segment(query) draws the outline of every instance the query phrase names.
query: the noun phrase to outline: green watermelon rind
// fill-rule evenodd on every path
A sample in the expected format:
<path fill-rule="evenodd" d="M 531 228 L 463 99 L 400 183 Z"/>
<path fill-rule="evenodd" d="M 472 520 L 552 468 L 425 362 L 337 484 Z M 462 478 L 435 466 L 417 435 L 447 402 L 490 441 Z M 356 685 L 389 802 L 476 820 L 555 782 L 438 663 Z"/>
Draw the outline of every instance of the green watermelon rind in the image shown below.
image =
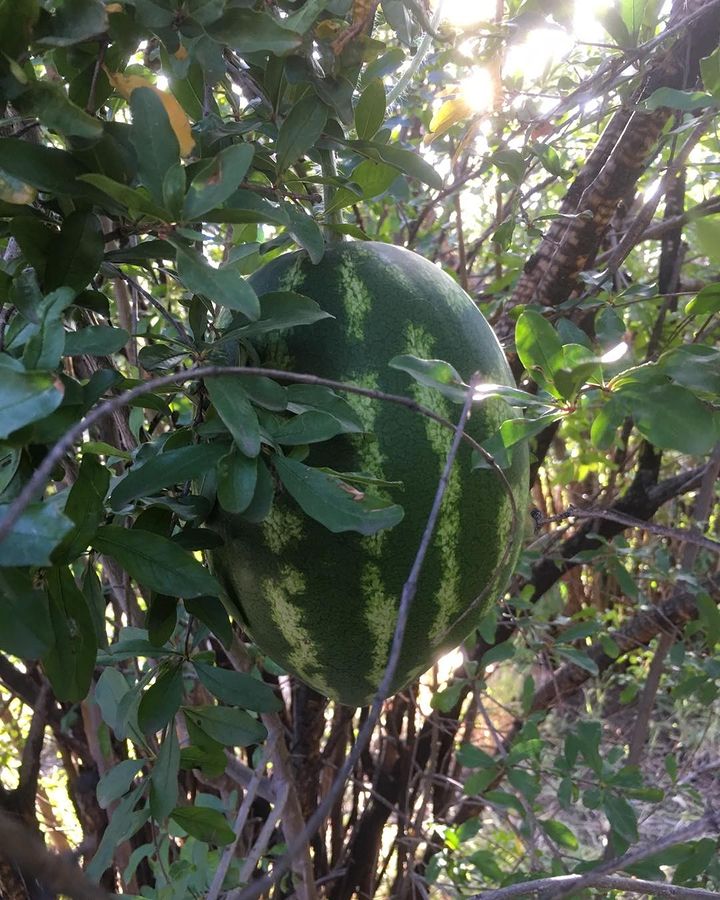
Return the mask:
<path fill-rule="evenodd" d="M 340 471 L 365 471 L 387 482 L 402 481 L 405 489 L 386 494 L 406 509 L 402 523 L 369 538 L 351 533 L 333 534 L 303 514 L 292 499 L 277 490 L 271 513 L 262 524 L 252 524 L 218 509 L 212 524 L 225 536 L 225 546 L 211 552 L 211 565 L 223 588 L 225 602 L 263 652 L 323 694 L 352 707 L 371 702 L 385 669 L 402 587 L 413 563 L 453 433 L 410 410 L 347 394 L 367 430 L 365 434 L 342 436 L 312 447 L 307 463 Z M 391 245 L 360 241 L 331 246 L 317 266 L 304 253 L 288 254 L 268 263 L 250 279 L 257 294 L 289 289 L 310 296 L 335 318 L 273 336 L 261 347 L 263 364 L 406 395 L 445 417 L 456 421 L 460 409 L 434 389 L 414 383 L 407 374 L 387 365 L 394 356 L 406 355 L 447 360 L 467 382 L 477 370 L 486 382 L 515 385 L 497 337 L 470 299 L 446 273 L 418 255 Z M 519 556 L 522 526 L 514 518 L 506 488 L 494 471 L 471 469 L 471 448 L 462 446 L 455 463 L 434 538 L 422 572 L 394 682 L 397 691 L 430 666 L 437 657 L 461 643 L 501 594 Z M 511 413 L 506 403 L 494 398 L 474 410 L 466 431 L 478 441 L 486 440 Z M 506 473 L 519 511 L 524 511 L 528 487 L 528 455 L 526 445 L 518 445 Z"/>

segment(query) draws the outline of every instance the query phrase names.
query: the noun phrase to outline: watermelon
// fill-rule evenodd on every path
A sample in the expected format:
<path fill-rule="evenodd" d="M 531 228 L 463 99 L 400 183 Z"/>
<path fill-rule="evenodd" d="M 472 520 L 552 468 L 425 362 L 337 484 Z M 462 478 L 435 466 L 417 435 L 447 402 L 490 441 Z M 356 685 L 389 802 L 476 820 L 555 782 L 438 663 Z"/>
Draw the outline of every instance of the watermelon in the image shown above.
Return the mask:
<path fill-rule="evenodd" d="M 403 407 L 346 394 L 365 430 L 312 445 L 303 463 L 342 472 L 367 473 L 379 482 L 379 490 L 405 509 L 400 524 L 369 536 L 351 532 L 334 533 L 306 515 L 283 488 L 276 488 L 271 510 L 261 523 L 217 510 L 212 524 L 223 534 L 225 545 L 211 552 L 211 565 L 222 586 L 226 603 L 259 648 L 277 663 L 326 696 L 351 707 L 370 703 L 382 678 L 391 643 L 401 591 L 413 563 L 452 438 L 452 431 Z M 313 298 L 332 318 L 282 332 L 260 347 L 264 366 L 308 373 L 410 397 L 441 415 L 457 422 L 460 406 L 435 389 L 418 383 L 388 363 L 399 354 L 446 360 L 467 380 L 478 371 L 486 382 L 515 385 L 504 355 L 489 325 L 463 290 L 442 270 L 413 252 L 373 241 L 331 245 L 317 266 L 302 252 L 279 256 L 250 278 L 257 295 L 290 290 Z M 518 558 L 521 540 L 520 523 L 513 524 L 511 502 L 496 472 L 473 468 L 472 449 L 467 444 L 460 448 L 409 619 L 394 687 L 396 692 L 429 667 L 437 657 L 461 643 L 501 595 Z M 486 440 L 512 412 L 497 397 L 476 407 L 466 430 L 478 441 Z M 522 515 L 528 488 L 528 449 L 517 445 L 506 473 Z"/>

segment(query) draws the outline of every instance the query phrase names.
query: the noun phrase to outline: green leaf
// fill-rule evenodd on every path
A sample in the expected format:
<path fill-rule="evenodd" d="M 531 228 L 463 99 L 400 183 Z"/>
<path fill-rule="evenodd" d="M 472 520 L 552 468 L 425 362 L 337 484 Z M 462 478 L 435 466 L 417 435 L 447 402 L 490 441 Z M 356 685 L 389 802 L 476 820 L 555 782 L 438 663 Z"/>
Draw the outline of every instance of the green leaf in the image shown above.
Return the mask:
<path fill-rule="evenodd" d="M 233 223 L 242 224 L 269 223 L 287 226 L 289 222 L 285 206 L 280 206 L 248 190 L 239 189 L 229 200 L 225 207 L 209 211 L 203 218 L 207 222 Z"/>
<path fill-rule="evenodd" d="M 279 427 L 269 430 L 272 438 L 277 444 L 284 446 L 298 446 L 326 441 L 344 432 L 342 425 L 335 417 L 327 413 L 315 410 L 311 410 L 294 416 L 279 423 Z"/>
<path fill-rule="evenodd" d="M 712 650 L 717 642 L 720 641 L 720 612 L 716 604 L 708 594 L 704 592 L 700 592 L 697 596 L 696 601 L 698 609 L 699 617 L 703 629 L 703 633 L 708 648 Z"/>
<path fill-rule="evenodd" d="M 131 92 L 129 103 L 132 114 L 132 124 L 130 132 L 130 140 L 137 154 L 139 176 L 141 181 L 158 203 L 163 204 L 163 183 L 166 172 L 180 161 L 180 150 L 178 140 L 170 122 L 169 117 L 160 97 L 149 87 L 138 87 Z"/>
<path fill-rule="evenodd" d="M 285 389 L 288 400 L 287 407 L 289 411 L 299 413 L 310 410 L 316 410 L 329 414 L 341 424 L 343 432 L 352 433 L 363 433 L 365 429 L 358 415 L 349 403 L 331 389 L 323 386 L 315 385 L 291 384 Z"/>
<path fill-rule="evenodd" d="M 700 60 L 700 67 L 703 85 L 716 99 L 720 99 L 720 47 L 711 53 L 708 57 Z"/>
<path fill-rule="evenodd" d="M 322 133 L 327 121 L 327 108 L 312 90 L 295 103 L 279 130 L 276 148 L 278 173 L 282 173 L 301 158 L 307 150 L 314 146 Z"/>
<path fill-rule="evenodd" d="M 655 90 L 644 104 L 648 110 L 653 111 L 664 107 L 689 112 L 695 110 L 699 110 L 717 105 L 717 102 L 712 95 L 697 91 L 684 91 L 664 86 Z"/>
<path fill-rule="evenodd" d="M 260 299 L 260 314 L 258 320 L 227 332 L 223 336 L 223 341 L 240 337 L 253 338 L 266 333 L 312 324 L 320 320 L 334 317 L 321 309 L 318 303 L 308 297 L 291 291 L 265 293 Z"/>
<path fill-rule="evenodd" d="M 394 166 L 371 159 L 365 159 L 353 171 L 351 177 L 351 184 L 359 186 L 362 199 L 371 199 L 380 195 L 387 191 L 400 175 Z M 355 190 L 344 187 L 338 190 L 331 205 L 326 208 L 327 213 L 356 204 L 360 198 Z"/>
<path fill-rule="evenodd" d="M 457 371 L 448 363 L 442 360 L 432 359 L 421 359 L 411 355 L 403 355 L 392 358 L 388 364 L 392 368 L 407 372 L 417 383 L 437 389 L 442 394 L 455 402 L 464 403 L 468 388 Z"/>
<path fill-rule="evenodd" d="M 620 14 L 629 32 L 636 38 L 639 33 L 645 17 L 648 0 L 620 0 L 619 9 Z"/>
<path fill-rule="evenodd" d="M 196 174 L 191 183 L 184 201 L 183 219 L 194 219 L 223 203 L 237 190 L 247 172 L 253 157 L 254 149 L 251 144 L 234 144 L 219 153 Z"/>
<path fill-rule="evenodd" d="M 529 418 L 523 418 L 509 419 L 502 423 L 500 431 L 504 447 L 509 448 L 522 441 L 527 440 L 539 434 L 552 424 L 563 418 L 565 414 L 559 412 L 545 415 L 533 419 Z"/>
<path fill-rule="evenodd" d="M 178 778 L 180 758 L 180 750 L 177 735 L 174 727 L 171 723 L 161 743 L 159 752 L 151 773 L 150 800 L 150 806 L 154 819 L 161 821 L 167 818 L 176 806 L 178 794 Z"/>
<path fill-rule="evenodd" d="M 372 79 L 363 91 L 355 109 L 355 127 L 359 140 L 371 140 L 383 124 L 386 108 L 386 95 L 384 85 L 380 78 Z"/>
<path fill-rule="evenodd" d="M 491 664 L 507 660 L 513 658 L 517 653 L 517 648 L 512 641 L 508 640 L 489 648 L 483 655 L 481 659 L 481 666 L 486 667 Z"/>
<path fill-rule="evenodd" d="M 12 138 L 0 138 L 0 169 L 9 175 L 46 193 L 64 195 L 87 194 L 89 189 L 75 180 L 86 172 L 81 165 L 66 151 Z"/>
<path fill-rule="evenodd" d="M 123 328 L 112 328 L 108 325 L 90 325 L 77 331 L 65 331 L 65 347 L 63 351 L 63 356 L 109 356 L 121 350 L 130 339 L 128 332 Z"/>
<path fill-rule="evenodd" d="M 192 480 L 215 466 L 227 452 L 227 447 L 217 443 L 190 445 L 158 453 L 140 465 L 129 470 L 123 479 L 117 483 L 110 497 L 110 505 L 115 510 L 120 510 L 135 499 L 156 494 L 166 487 Z"/>
<path fill-rule="evenodd" d="M 436 169 L 428 163 L 417 153 L 394 146 L 375 143 L 356 142 L 363 147 L 371 146 L 380 158 L 385 162 L 397 168 L 402 172 L 424 183 L 437 190 L 441 190 L 443 186 L 443 179 Z"/>
<path fill-rule="evenodd" d="M 597 676 L 599 672 L 598 666 L 594 660 L 584 652 L 571 647 L 556 645 L 555 652 L 558 656 L 587 671 L 592 675 Z"/>
<path fill-rule="evenodd" d="M 92 542 L 94 549 L 115 559 L 137 581 L 158 592 L 184 598 L 189 598 L 207 594 L 216 595 L 219 589 L 215 578 L 195 559 L 170 540 L 160 535 L 135 529 L 126 529 L 116 526 L 104 526 L 99 529 Z"/>
<path fill-rule="evenodd" d="M 520 316 L 516 325 L 515 337 L 517 353 L 523 365 L 533 377 L 539 371 L 544 379 L 551 383 L 555 372 L 563 364 L 562 344 L 557 333 L 551 324 L 539 313 L 533 310 L 525 310 Z"/>
<path fill-rule="evenodd" d="M 110 457 L 117 457 L 118 459 L 131 460 L 132 456 L 129 451 L 122 450 L 102 441 L 91 441 L 82 444 L 81 449 L 83 454 L 87 454 L 102 455 Z"/>
<path fill-rule="evenodd" d="M 182 217 L 182 211 L 185 198 L 186 188 L 186 171 L 181 162 L 177 162 L 165 172 L 162 184 L 162 192 L 163 202 L 166 208 L 171 212 L 173 219 L 177 219 Z"/>
<path fill-rule="evenodd" d="M 620 48 L 628 49 L 633 46 L 633 40 L 626 24 L 617 8 L 611 7 L 601 11 L 598 15 L 598 20 L 602 25 L 610 36 Z"/>
<path fill-rule="evenodd" d="M 9 535 L 0 542 L 0 566 L 50 566 L 50 554 L 72 527 L 72 521 L 64 515 L 58 503 L 49 501 L 29 505 L 14 525 Z M 0 505 L 0 524 L 8 511 L 9 505 Z"/>
<path fill-rule="evenodd" d="M 149 607 L 146 617 L 146 625 L 150 642 L 157 647 L 161 647 L 171 638 L 177 623 L 177 599 L 164 594 L 154 593 L 151 598 Z"/>
<path fill-rule="evenodd" d="M 604 794 L 603 803 L 603 808 L 613 831 L 624 842 L 631 843 L 638 840 L 637 823 L 637 818 L 634 810 L 630 803 L 621 796 L 610 792 Z"/>
<path fill-rule="evenodd" d="M 497 759 L 487 753 L 474 745 L 466 743 L 459 748 L 456 756 L 458 763 L 468 768 L 494 768 L 497 764 Z"/>
<path fill-rule="evenodd" d="M 331 4 L 331 0 L 305 0 L 305 2 L 299 10 L 289 15 L 281 21 L 282 27 L 286 28 L 301 34 L 305 34 L 313 24 L 319 14 L 327 8 Z"/>
<path fill-rule="evenodd" d="M 141 828 L 150 816 L 150 808 L 134 809 L 146 788 L 146 784 L 142 782 L 121 801 L 109 819 L 108 826 L 105 830 L 97 850 L 86 870 L 87 877 L 97 883 L 105 871 L 111 864 L 118 846 L 125 842 Z"/>
<path fill-rule="evenodd" d="M 257 459 L 245 456 L 234 445 L 230 452 L 219 460 L 217 468 L 217 497 L 221 507 L 229 513 L 242 513 L 248 508 L 253 497 L 257 481 Z"/>
<path fill-rule="evenodd" d="M 217 636 L 225 648 L 231 646 L 233 639 L 233 632 L 231 623 L 224 605 L 217 597 L 201 597 L 193 599 L 185 599 L 184 604 L 188 614 L 193 616 L 209 628 L 212 633 Z"/>
<path fill-rule="evenodd" d="M 229 8 L 222 17 L 207 27 L 207 31 L 214 40 L 231 46 L 235 52 L 241 55 L 264 51 L 282 55 L 289 53 L 300 46 L 303 37 L 285 28 L 270 15 L 247 9 Z"/>
<path fill-rule="evenodd" d="M 234 832 L 224 817 L 219 811 L 205 807 L 176 807 L 169 817 L 190 835 L 200 841 L 218 846 L 222 846 L 232 843 L 235 839 Z"/>
<path fill-rule="evenodd" d="M 717 854 L 717 842 L 711 838 L 705 838 L 700 840 L 682 845 L 682 855 L 678 862 L 673 879 L 673 884 L 686 885 L 697 885 L 696 879 L 708 869 L 715 859 Z"/>
<path fill-rule="evenodd" d="M 72 521 L 73 525 L 53 554 L 55 560 L 72 561 L 82 554 L 88 547 L 97 529 L 104 518 L 104 503 L 110 480 L 110 472 L 94 456 L 84 456 L 74 484 L 68 494 L 63 513 Z"/>
<path fill-rule="evenodd" d="M 181 665 L 176 664 L 162 672 L 153 684 L 143 693 L 138 709 L 138 724 L 144 734 L 148 735 L 156 733 L 166 727 L 176 714 L 182 701 L 184 691 Z"/>
<path fill-rule="evenodd" d="M 37 659 L 48 651 L 54 639 L 50 618 L 48 597 L 44 591 L 36 589 L 30 576 L 25 569 L 0 568 L 0 649 L 24 659 Z"/>
<path fill-rule="evenodd" d="M 520 152 L 515 150 L 501 150 L 494 153 L 491 158 L 491 162 L 516 185 L 521 184 L 524 177 L 527 165 L 526 160 Z"/>
<path fill-rule="evenodd" d="M 35 116 L 49 129 L 63 135 L 97 141 L 102 135 L 103 131 L 101 122 L 73 103 L 60 85 L 45 81 L 39 81 L 33 84 L 27 97 L 27 103 L 23 102 L 22 109 L 28 111 Z"/>
<path fill-rule="evenodd" d="M 105 33 L 108 27 L 108 19 L 104 4 L 98 0 L 66 0 L 60 5 L 55 5 L 56 12 L 50 21 L 50 31 L 37 39 L 38 43 L 56 47 L 66 47 L 89 40 Z"/>
<path fill-rule="evenodd" d="M 62 383 L 52 375 L 47 373 L 18 371 L 0 365 L 0 439 L 6 438 L 13 432 L 31 423 L 44 418 L 54 411 L 62 403 L 64 389 Z"/>
<path fill-rule="evenodd" d="M 79 291 L 86 287 L 98 271 L 104 255 L 104 240 L 99 220 L 94 214 L 82 212 L 73 212 L 64 220 L 58 240 L 51 243 L 51 250 L 47 263 L 45 278 L 46 287 L 52 289 L 67 286 Z"/>
<path fill-rule="evenodd" d="M 677 383 L 692 390 L 715 395 L 720 394 L 720 349 L 703 345 L 690 344 L 675 348 L 662 355 L 658 361 L 658 366 Z"/>
<path fill-rule="evenodd" d="M 577 838 L 573 832 L 563 823 L 554 819 L 540 821 L 539 823 L 548 836 L 559 846 L 574 851 L 579 848 L 579 843 Z"/>
<path fill-rule="evenodd" d="M 339 477 L 307 466 L 294 459 L 277 455 L 272 460 L 283 484 L 305 513 L 318 521 L 334 533 L 353 531 L 366 535 L 374 534 L 383 529 L 395 526 L 402 520 L 404 513 L 403 508 L 370 494 L 363 494 L 352 488 Z"/>
<path fill-rule="evenodd" d="M 65 567 L 54 567 L 49 571 L 47 579 L 50 602 L 50 615 L 54 636 L 54 645 L 43 659 L 43 666 L 56 696 L 60 701 L 79 702 L 86 696 L 91 684 L 97 653 L 97 642 L 92 618 L 84 596 L 77 586 L 70 570 Z"/>
<path fill-rule="evenodd" d="M 193 661 L 193 664 L 202 683 L 217 699 L 232 706 L 259 712 L 278 712 L 283 705 L 271 687 L 259 679 L 247 674 Z"/>
<path fill-rule="evenodd" d="M 126 735 L 125 720 L 121 712 L 122 708 L 121 703 L 131 689 L 124 675 L 117 669 L 110 667 L 104 669 L 99 678 L 95 687 L 94 696 L 95 700 L 98 704 L 103 720 L 113 731 L 119 739 L 124 739 Z"/>
<path fill-rule="evenodd" d="M 312 264 L 319 264 L 325 252 L 325 240 L 319 226 L 313 217 L 308 215 L 299 208 L 291 204 L 286 204 L 284 208 L 289 219 L 288 231 L 295 242 L 309 254 Z"/>
<path fill-rule="evenodd" d="M 128 792 L 136 776 L 146 764 L 146 759 L 126 759 L 116 764 L 101 777 L 98 783 L 96 791 L 98 803 L 101 809 L 107 809 L 110 805 Z"/>
<path fill-rule="evenodd" d="M 286 388 L 271 379 L 264 376 L 243 375 L 243 387 L 250 400 L 255 404 L 265 409 L 278 412 L 286 411 L 288 403 L 287 398 L 288 394 Z"/>
<path fill-rule="evenodd" d="M 672 449 L 695 455 L 703 455 L 711 450 L 718 438 L 718 428 L 710 413 L 710 408 L 688 390 L 676 384 L 658 385 L 647 385 L 631 382 L 623 385 L 616 393 L 630 411 L 641 434 L 657 447 L 664 449 Z"/>
<path fill-rule="evenodd" d="M 171 260 L 175 258 L 176 252 L 174 247 L 167 241 L 158 239 L 148 239 L 133 246 L 129 246 L 106 252 L 105 261 L 119 263 L 143 263 L 155 260 Z M 127 189 L 144 197 L 149 202 L 148 198 L 140 191 L 137 192 Z M 83 181 L 95 176 L 84 176 Z M 117 186 L 124 187 L 122 184 Z"/>
<path fill-rule="evenodd" d="M 241 709 L 219 706 L 195 706 L 191 708 L 184 708 L 184 716 L 191 720 L 212 738 L 225 746 L 245 746 L 262 742 L 267 736 L 267 732 L 263 725 Z"/>
<path fill-rule="evenodd" d="M 247 280 L 231 265 L 215 268 L 210 265 L 200 253 L 186 249 L 180 245 L 176 245 L 176 253 L 178 276 L 186 288 L 194 293 L 203 295 L 222 306 L 241 312 L 249 319 L 256 320 L 260 314 L 260 306 L 257 296 Z"/>
<path fill-rule="evenodd" d="M 38 319 L 38 330 L 30 336 L 25 346 L 22 359 L 23 364 L 27 370 L 42 369 L 53 369 L 58 366 L 64 346 L 64 331 L 61 323 L 62 313 L 72 301 L 76 291 L 67 287 L 62 287 L 43 297 L 36 312 Z"/>
<path fill-rule="evenodd" d="M 685 308 L 686 315 L 711 315 L 720 312 L 720 284 L 710 284 L 702 288 L 698 294 L 688 302 Z"/>
<path fill-rule="evenodd" d="M 148 216 L 163 222 L 169 222 L 172 218 L 171 214 L 160 205 L 152 201 L 145 189 L 135 189 L 113 180 L 105 175 L 92 173 L 78 176 L 77 180 L 91 185 L 106 194 L 122 206 L 127 208 L 130 212 Z M 115 261 L 136 261 L 133 257 L 143 245 L 136 248 L 129 248 L 124 251 L 112 251 L 106 257 Z M 155 244 L 164 242 L 151 241 L 146 243 Z M 144 261 L 144 257 L 137 261 Z M 170 258 L 167 255 L 161 258 Z"/>
<path fill-rule="evenodd" d="M 221 376 L 206 380 L 207 392 L 218 414 L 230 432 L 243 454 L 249 457 L 257 457 L 260 451 L 260 431 L 257 416 L 242 386 L 241 377 Z"/>

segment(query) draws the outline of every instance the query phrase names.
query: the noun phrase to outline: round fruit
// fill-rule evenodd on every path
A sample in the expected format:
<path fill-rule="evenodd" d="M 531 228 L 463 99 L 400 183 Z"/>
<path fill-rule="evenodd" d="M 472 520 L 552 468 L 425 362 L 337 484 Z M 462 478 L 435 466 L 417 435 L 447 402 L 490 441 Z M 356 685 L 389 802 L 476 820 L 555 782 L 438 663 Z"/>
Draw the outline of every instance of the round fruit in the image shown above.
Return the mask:
<path fill-rule="evenodd" d="M 414 560 L 453 435 L 451 430 L 397 405 L 346 394 L 366 429 L 362 434 L 343 435 L 313 446 L 304 463 L 344 472 L 367 473 L 386 484 L 380 489 L 406 510 L 400 524 L 369 537 L 349 532 L 334 534 L 302 512 L 293 500 L 279 488 L 270 513 L 261 524 L 254 524 L 218 509 L 215 524 L 227 540 L 210 558 L 231 607 L 263 653 L 325 695 L 350 706 L 369 704 L 382 678 L 394 630 L 400 595 Z M 452 364 L 466 381 L 477 371 L 485 382 L 514 385 L 503 351 L 488 324 L 462 289 L 439 268 L 410 251 L 380 242 L 334 244 L 316 266 L 302 252 L 279 257 L 251 277 L 256 294 L 290 290 L 310 297 L 334 317 L 283 333 L 263 347 L 263 364 L 413 397 L 421 404 L 456 422 L 460 406 L 387 364 L 397 355 L 442 359 Z M 412 608 L 393 689 L 398 690 L 429 667 L 438 656 L 462 642 L 499 597 L 516 562 L 520 546 L 520 522 L 514 522 L 508 492 L 495 471 L 472 469 L 472 448 L 461 445 Z M 486 440 L 511 413 L 505 403 L 494 398 L 475 408 L 466 430 L 478 441 Z M 519 511 L 524 512 L 528 478 L 528 457 L 525 445 L 517 445 L 506 473 Z"/>

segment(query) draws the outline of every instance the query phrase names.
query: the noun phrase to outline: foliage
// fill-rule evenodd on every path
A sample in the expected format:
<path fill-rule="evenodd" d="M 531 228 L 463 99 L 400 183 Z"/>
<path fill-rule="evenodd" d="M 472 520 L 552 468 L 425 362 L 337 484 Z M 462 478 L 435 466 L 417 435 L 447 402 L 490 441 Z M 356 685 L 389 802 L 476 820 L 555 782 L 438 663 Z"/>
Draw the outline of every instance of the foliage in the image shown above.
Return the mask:
<path fill-rule="evenodd" d="M 85 875 L 107 888 L 153 898 L 259 896 L 264 872 L 281 881 L 277 896 L 326 896 L 460 897 L 533 879 L 595 870 L 600 862 L 647 847 L 613 868 L 640 878 L 719 890 L 716 820 L 705 816 L 706 780 L 718 756 L 718 598 L 716 530 L 720 432 L 718 117 L 720 86 L 717 4 L 618 0 L 600 18 L 605 31 L 590 43 L 573 38 L 573 3 L 509 0 L 464 29 L 442 22 L 418 0 L 289 0 L 0 0 L 0 682 L 3 699 L 1 807 L 40 829 L 58 850 L 80 834 Z M 327 314 L 313 299 L 288 290 L 257 296 L 247 276 L 284 251 L 301 247 L 317 263 L 327 242 L 345 238 L 402 244 L 444 267 L 474 298 L 507 348 L 520 388 L 478 385 L 476 403 L 499 395 L 515 408 L 475 461 L 505 467 L 518 443 L 531 442 L 536 531 L 527 516 L 525 550 L 506 595 L 462 649 L 385 705 L 383 719 L 309 849 L 300 834 L 354 745 L 368 714 L 327 703 L 260 654 L 229 618 L 203 556 L 221 540 L 207 524 L 214 502 L 256 527 L 268 513 L 276 485 L 264 457 L 284 446 L 286 487 L 309 442 L 358 429 L 357 410 L 340 384 L 296 394 L 302 379 L 264 372 L 258 346 L 287 327 L 311 328 Z M 393 361 L 409 378 L 462 405 L 472 375 L 418 354 Z M 302 488 L 319 499 L 362 486 L 363 474 L 314 470 Z M 333 509 L 333 526 L 364 532 L 374 508 L 344 503 Z M 564 49 L 534 73 L 526 64 L 541 41 Z M 661 844 L 681 811 L 692 820 L 680 841 Z M 281 418 L 285 442 L 268 428 Z"/>

